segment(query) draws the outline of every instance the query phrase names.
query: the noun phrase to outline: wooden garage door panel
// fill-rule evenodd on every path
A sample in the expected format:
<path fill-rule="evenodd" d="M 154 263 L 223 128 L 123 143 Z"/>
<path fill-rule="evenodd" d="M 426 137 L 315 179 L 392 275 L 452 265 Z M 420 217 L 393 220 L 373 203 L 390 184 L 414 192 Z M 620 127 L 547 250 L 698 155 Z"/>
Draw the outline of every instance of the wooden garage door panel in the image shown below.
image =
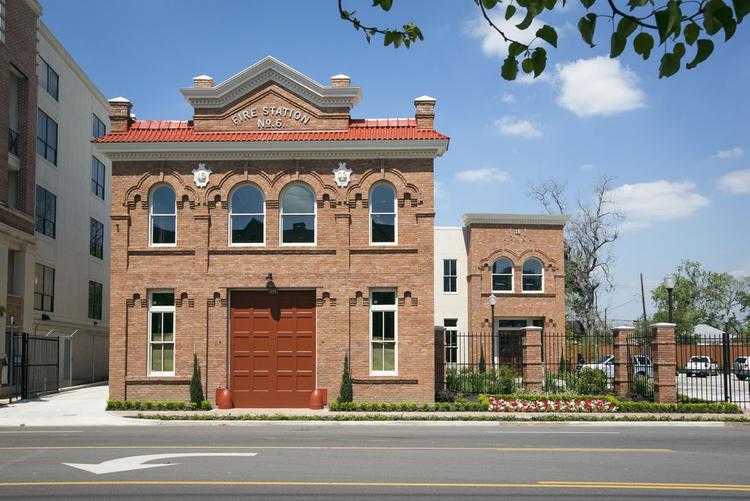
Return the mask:
<path fill-rule="evenodd" d="M 231 366 L 230 384 L 235 407 L 307 407 L 310 392 L 315 388 L 315 299 L 313 291 L 281 291 L 275 295 L 270 295 L 263 291 L 234 291 L 231 298 L 230 362 Z"/>

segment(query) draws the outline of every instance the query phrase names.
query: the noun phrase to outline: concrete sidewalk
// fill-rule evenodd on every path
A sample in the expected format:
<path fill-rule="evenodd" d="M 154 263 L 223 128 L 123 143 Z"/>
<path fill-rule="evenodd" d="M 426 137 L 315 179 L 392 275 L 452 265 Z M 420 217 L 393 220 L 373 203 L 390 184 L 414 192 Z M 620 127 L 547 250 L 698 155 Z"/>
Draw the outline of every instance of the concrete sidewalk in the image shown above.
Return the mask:
<path fill-rule="evenodd" d="M 55 427 L 78 426 L 115 426 L 138 425 L 151 425 L 156 423 L 143 420 L 128 419 L 105 411 L 106 403 L 108 396 L 108 386 L 104 385 L 71 390 L 34 399 L 17 401 L 10 404 L 0 406 L 0 427 L 38 426 Z"/>

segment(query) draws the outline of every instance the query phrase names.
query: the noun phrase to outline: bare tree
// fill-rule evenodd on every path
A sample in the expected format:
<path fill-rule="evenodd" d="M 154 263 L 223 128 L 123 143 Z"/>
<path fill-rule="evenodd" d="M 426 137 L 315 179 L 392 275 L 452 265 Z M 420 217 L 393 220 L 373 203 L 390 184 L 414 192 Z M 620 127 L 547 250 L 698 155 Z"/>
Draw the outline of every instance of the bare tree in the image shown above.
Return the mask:
<path fill-rule="evenodd" d="M 612 246 L 619 236 L 618 226 L 623 217 L 611 198 L 611 177 L 603 176 L 595 186 L 592 199 L 577 199 L 575 210 L 565 228 L 566 301 L 569 315 L 581 322 L 586 333 L 592 333 L 602 328 L 603 323 L 597 308 L 599 293 L 611 291 L 613 287 L 612 272 L 614 261 Z M 568 205 L 565 193 L 566 185 L 553 178 L 530 186 L 530 196 L 541 204 L 549 214 L 566 214 Z"/>

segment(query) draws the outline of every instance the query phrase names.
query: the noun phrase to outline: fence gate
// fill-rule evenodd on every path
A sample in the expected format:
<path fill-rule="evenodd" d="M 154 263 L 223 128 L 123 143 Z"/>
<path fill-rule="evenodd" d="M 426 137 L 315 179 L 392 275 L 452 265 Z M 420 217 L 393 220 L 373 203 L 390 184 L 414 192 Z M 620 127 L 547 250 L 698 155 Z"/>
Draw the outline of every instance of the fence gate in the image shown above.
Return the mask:
<path fill-rule="evenodd" d="M 10 352 L 10 378 L 9 382 L 13 389 L 14 396 L 24 398 L 24 399 L 44 394 L 59 391 L 59 337 L 49 337 L 35 336 L 25 333 L 15 333 L 11 335 Z"/>
<path fill-rule="evenodd" d="M 637 399 L 650 401 L 654 401 L 654 370 L 651 349 L 651 344 L 653 337 L 651 330 L 643 332 L 636 331 L 626 336 L 627 352 L 627 365 L 628 391 L 629 395 Z"/>
<path fill-rule="evenodd" d="M 683 401 L 733 402 L 744 408 L 750 407 L 750 340 L 720 332 L 695 334 L 677 336 L 676 352 L 678 400 Z"/>

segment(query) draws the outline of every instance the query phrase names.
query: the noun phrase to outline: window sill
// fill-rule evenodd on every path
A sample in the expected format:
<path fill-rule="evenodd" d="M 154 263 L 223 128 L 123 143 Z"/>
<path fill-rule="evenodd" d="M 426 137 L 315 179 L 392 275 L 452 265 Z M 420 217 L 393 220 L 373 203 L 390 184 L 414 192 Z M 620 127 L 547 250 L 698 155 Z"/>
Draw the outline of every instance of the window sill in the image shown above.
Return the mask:
<path fill-rule="evenodd" d="M 392 377 L 388 378 L 384 375 L 379 375 L 373 374 L 368 378 L 358 378 L 352 379 L 352 384 L 371 385 L 415 385 L 420 383 L 417 379 L 398 379 L 396 374 L 393 374 Z"/>
<path fill-rule="evenodd" d="M 227 248 L 216 248 L 207 250 L 209 255 L 275 255 L 336 255 L 336 249 L 321 249 L 312 247 L 291 247 L 271 248 L 264 246 L 231 246 Z"/>
<path fill-rule="evenodd" d="M 352 254 L 414 254 L 418 253 L 418 248 L 411 248 L 399 247 L 392 245 L 389 246 L 376 246 L 364 248 L 351 248 L 349 252 Z"/>
<path fill-rule="evenodd" d="M 142 377 L 133 377 L 133 376 L 126 378 L 126 384 L 133 385 L 140 385 L 163 384 L 167 385 L 171 384 L 175 385 L 190 384 L 191 378 L 179 377 L 171 375 L 160 374 L 162 375 L 150 375 Z"/>
<path fill-rule="evenodd" d="M 190 256 L 195 255 L 195 249 L 178 249 L 174 246 L 165 246 L 163 247 L 137 248 L 128 250 L 128 255 L 131 256 L 164 255 L 181 256 L 179 255 Z"/>

